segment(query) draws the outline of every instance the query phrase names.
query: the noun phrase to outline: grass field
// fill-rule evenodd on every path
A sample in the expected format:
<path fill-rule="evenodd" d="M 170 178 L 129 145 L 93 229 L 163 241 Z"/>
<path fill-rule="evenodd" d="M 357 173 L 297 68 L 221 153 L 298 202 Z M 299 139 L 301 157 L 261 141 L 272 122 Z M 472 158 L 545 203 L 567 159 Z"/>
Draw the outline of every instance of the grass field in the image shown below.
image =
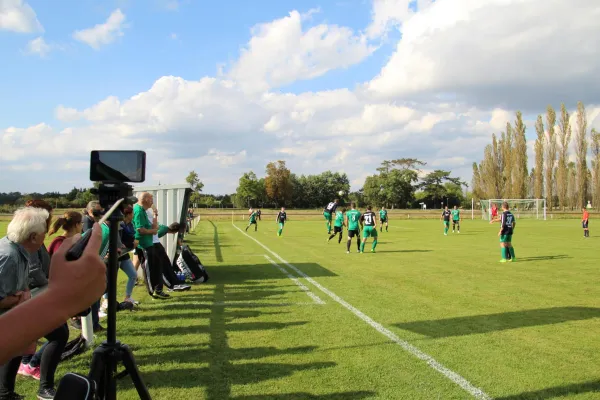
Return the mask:
<path fill-rule="evenodd" d="M 139 312 L 118 314 L 118 338 L 132 347 L 141 371 L 154 399 L 463 399 L 476 398 L 515 399 L 600 399 L 600 288 L 598 284 L 599 236 L 584 239 L 577 220 L 533 221 L 520 219 L 514 238 L 517 262 L 501 265 L 496 226 L 479 220 L 463 222 L 461 233 L 443 236 L 441 221 L 424 220 L 391 221 L 390 232 L 381 234 L 376 254 L 345 252 L 345 244 L 327 243 L 324 222 L 291 220 L 281 237 L 277 237 L 275 222 L 261 221 L 258 232 L 243 233 L 244 221 L 212 221 L 205 216 L 194 233 L 186 239 L 207 267 L 212 279 L 164 302 L 152 301 L 137 287 L 134 296 L 142 302 Z M 90 351 L 60 366 L 58 376 L 67 371 L 87 371 Z M 38 382 L 19 377 L 16 390 L 31 397 Z M 127 378 L 120 383 L 119 399 L 137 399 Z M 0 233 L 5 232 L 6 222 L 0 222 Z"/>

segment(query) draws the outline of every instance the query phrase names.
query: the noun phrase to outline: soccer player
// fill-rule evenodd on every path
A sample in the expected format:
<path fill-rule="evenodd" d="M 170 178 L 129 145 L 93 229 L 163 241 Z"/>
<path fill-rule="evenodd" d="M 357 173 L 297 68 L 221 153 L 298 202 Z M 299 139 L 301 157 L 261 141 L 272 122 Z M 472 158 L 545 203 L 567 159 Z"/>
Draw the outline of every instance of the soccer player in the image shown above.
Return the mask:
<path fill-rule="evenodd" d="M 339 200 L 335 199 L 334 201 L 329 203 L 324 209 L 323 213 L 324 217 L 327 222 L 328 235 L 329 234 L 331 234 L 331 229 L 332 215 L 336 210 L 339 204 Z"/>
<path fill-rule="evenodd" d="M 380 220 L 381 227 L 380 225 L 380 230 L 382 233 L 384 223 L 385 225 L 386 232 L 388 232 L 388 213 L 384 206 L 383 206 L 379 212 Z"/>
<path fill-rule="evenodd" d="M 342 243 L 341 242 L 343 235 L 343 227 L 345 226 L 344 215 L 346 213 L 346 209 L 344 208 L 343 207 L 342 211 L 336 211 L 336 217 L 334 223 L 334 231 L 332 235 L 331 233 L 328 239 L 328 242 L 333 238 L 339 233 L 339 236 L 338 243 Z"/>
<path fill-rule="evenodd" d="M 255 227 L 255 233 L 257 230 L 257 212 L 252 209 L 250 209 L 249 222 L 248 226 L 246 227 L 246 231 L 248 231 L 248 228 L 252 225 L 256 226 Z"/>
<path fill-rule="evenodd" d="M 276 221 L 279 225 L 278 236 L 281 236 L 285 223 L 287 220 L 287 215 L 285 209 L 285 207 L 282 207 L 276 218 Z"/>
<path fill-rule="evenodd" d="M 353 236 L 356 236 L 357 240 L 357 252 L 360 252 L 360 233 L 359 224 L 361 213 L 357 210 L 354 201 L 351 204 L 351 209 L 345 213 L 346 221 L 346 225 L 348 228 L 347 253 L 350 254 L 350 248 Z"/>
<path fill-rule="evenodd" d="M 588 229 L 589 223 L 589 214 L 586 208 L 584 206 L 582 209 L 583 213 L 582 220 L 582 226 L 584 230 L 584 237 L 589 237 L 589 227 Z"/>
<path fill-rule="evenodd" d="M 503 202 L 502 207 L 502 214 L 500 218 L 496 218 L 495 222 L 500 221 L 501 225 L 499 233 L 502 259 L 499 261 L 503 263 L 516 261 L 515 256 L 514 248 L 512 245 L 512 237 L 516 223 L 514 215 L 509 210 L 509 206 L 507 202 Z"/>
<path fill-rule="evenodd" d="M 372 210 L 371 206 L 367 206 L 366 212 L 361 217 L 360 221 L 363 228 L 363 237 L 360 249 L 360 253 L 364 253 L 364 249 L 366 242 L 369 237 L 373 237 L 373 242 L 371 252 L 375 254 L 375 249 L 377 245 L 377 241 L 378 235 L 376 228 L 376 214 Z"/>
<path fill-rule="evenodd" d="M 447 236 L 449 228 L 450 219 L 451 213 L 447 206 L 446 205 L 441 215 L 441 221 L 443 218 L 444 224 L 444 235 L 446 235 Z"/>
<path fill-rule="evenodd" d="M 491 211 L 491 215 L 490 224 L 496 220 L 498 220 L 498 210 L 496 204 L 492 204 Z"/>
<path fill-rule="evenodd" d="M 451 232 L 455 233 L 455 228 L 457 228 L 457 231 L 460 235 L 460 210 L 455 205 L 452 211 L 452 217 L 453 225 L 452 223 L 453 231 Z"/>

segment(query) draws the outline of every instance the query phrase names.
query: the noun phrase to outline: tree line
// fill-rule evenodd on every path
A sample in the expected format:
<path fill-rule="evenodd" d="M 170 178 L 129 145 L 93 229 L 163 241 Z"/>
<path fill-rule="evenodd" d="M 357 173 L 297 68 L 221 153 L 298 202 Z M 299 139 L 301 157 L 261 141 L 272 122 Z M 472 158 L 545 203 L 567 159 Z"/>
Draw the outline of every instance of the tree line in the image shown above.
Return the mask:
<path fill-rule="evenodd" d="M 508 121 L 505 129 L 499 136 L 492 134 L 492 143 L 485 147 L 483 160 L 479 163 L 473 162 L 473 174 L 472 191 L 474 199 L 529 198 L 545 199 L 548 209 L 577 209 L 587 206 L 589 200 L 596 209 L 600 206 L 600 134 L 594 129 L 588 132 L 586 112 L 584 104 L 580 101 L 577 106 L 574 127 L 571 123 L 571 117 L 564 103 L 560 106 L 560 115 L 557 122 L 557 113 L 551 105 L 547 106 L 545 117 L 538 115 L 535 126 L 536 138 L 534 149 L 534 166 L 528 170 L 526 128 L 520 111 L 516 112 L 516 119 L 513 125 Z M 573 139 L 574 154 L 569 153 Z M 591 152 L 591 163 L 586 159 Z"/>

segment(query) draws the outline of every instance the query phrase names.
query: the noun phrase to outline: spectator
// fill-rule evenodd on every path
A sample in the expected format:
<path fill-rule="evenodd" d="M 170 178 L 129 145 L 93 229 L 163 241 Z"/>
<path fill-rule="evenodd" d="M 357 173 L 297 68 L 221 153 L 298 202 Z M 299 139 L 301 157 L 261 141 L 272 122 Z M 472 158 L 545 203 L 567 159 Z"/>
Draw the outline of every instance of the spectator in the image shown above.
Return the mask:
<path fill-rule="evenodd" d="M 29 254 L 37 252 L 42 245 L 46 236 L 50 214 L 47 210 L 31 207 L 26 207 L 17 210 L 7 229 L 7 236 L 0 240 L 0 313 L 2 314 L 19 305 L 26 302 L 32 297 L 28 285 L 28 270 Z M 55 393 L 54 384 L 54 376 L 63 351 L 68 339 L 68 327 L 65 323 L 44 336 L 49 342 L 43 353 L 40 368 L 40 383 L 37 395 L 39 400 L 53 399 Z M 0 367 L 0 398 L 14 399 L 20 397 L 14 392 L 17 373 L 21 363 L 21 356 L 19 355 Z M 31 348 L 36 344 L 33 341 Z"/>
<path fill-rule="evenodd" d="M 165 284 L 169 289 L 169 291 L 185 291 L 191 289 L 191 286 L 183 284 L 176 275 L 171 261 L 164 247 L 158 239 L 168 234 L 176 234 L 180 232 L 181 228 L 180 223 L 175 222 L 168 226 L 158 224 L 158 233 L 155 237 L 155 242 L 154 244 L 156 256 L 160 261 Z"/>
<path fill-rule="evenodd" d="M 50 230 L 48 235 L 53 235 L 60 230 L 63 231 L 61 235 L 55 237 L 50 244 L 48 251 L 50 255 L 53 255 L 61 245 L 65 239 L 73 237 L 82 231 L 84 217 L 80 212 L 69 211 L 55 221 Z"/>
<path fill-rule="evenodd" d="M 138 203 L 133 206 L 133 224 L 136 231 L 135 238 L 138 242 L 138 247 L 145 251 L 149 273 L 150 286 L 149 290 L 154 298 L 161 299 L 165 299 L 170 297 L 163 289 L 161 266 L 153 246 L 153 235 L 157 234 L 157 212 L 153 213 L 154 217 L 154 222 L 150 222 L 148 218 L 147 210 L 151 208 L 153 204 L 153 196 L 147 192 L 142 192 L 138 198 Z"/>
<path fill-rule="evenodd" d="M 102 239 L 101 229 L 97 224 L 92 231 L 92 236 L 82 256 L 78 260 L 71 262 L 66 262 L 65 253 L 78 237 L 66 239 L 64 244 L 53 257 L 51 263 L 48 289 L 36 297 L 12 307 L 8 311 L 0 308 L 0 327 L 12 327 L 9 329 L 0 329 L 0 364 L 6 363 L 19 354 L 29 345 L 47 332 L 52 330 L 64 324 L 65 316 L 76 314 L 100 296 L 106 285 L 105 281 L 106 271 L 105 267 L 98 255 Z M 8 259 L 19 263 L 23 268 L 24 262 L 24 251 L 22 247 L 10 241 L 6 242 L 4 237 L 0 242 L 7 246 L 11 254 L 0 253 L 0 277 L 4 278 L 4 267 Z M 23 291 L 1 298 L 0 302 L 7 306 L 6 302 L 14 304 L 19 302 L 17 298 L 22 297 Z M 16 277 L 24 282 L 26 274 L 21 271 Z M 0 290 L 4 290 L 5 279 L 1 279 Z M 19 398 L 13 395 L 8 398 Z"/>
<path fill-rule="evenodd" d="M 134 304 L 139 304 L 131 296 L 136 282 L 137 274 L 129 253 L 137 247 L 137 240 L 135 240 L 135 229 L 132 224 L 133 214 L 133 208 L 129 206 L 123 210 L 123 220 L 120 224 L 119 229 L 119 234 L 120 242 L 118 246 L 122 249 L 121 254 L 122 254 L 118 259 L 120 269 L 126 273 L 128 277 L 125 293 L 125 297 L 124 301 Z M 108 306 L 108 298 L 107 293 L 105 293 L 101 308 L 104 312 Z"/>
<path fill-rule="evenodd" d="M 94 223 L 99 221 L 102 215 L 103 209 L 98 201 L 90 201 L 87 205 L 86 210 L 84 210 L 83 227 L 83 232 L 85 232 L 90 229 L 91 229 Z"/>

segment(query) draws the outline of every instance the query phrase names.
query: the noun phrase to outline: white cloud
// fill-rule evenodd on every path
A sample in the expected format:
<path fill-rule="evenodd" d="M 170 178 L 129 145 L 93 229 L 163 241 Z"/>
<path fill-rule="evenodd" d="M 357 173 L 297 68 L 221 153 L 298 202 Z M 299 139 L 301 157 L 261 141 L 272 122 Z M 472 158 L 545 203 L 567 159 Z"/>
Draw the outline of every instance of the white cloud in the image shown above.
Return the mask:
<path fill-rule="evenodd" d="M 21 33 L 28 33 L 43 32 L 44 30 L 36 15 L 35 11 L 26 3 L 22 0 L 0 0 L 0 30 L 6 30 Z"/>
<path fill-rule="evenodd" d="M 29 54 L 33 54 L 38 55 L 43 58 L 52 50 L 52 46 L 46 43 L 43 37 L 40 36 L 30 41 L 27 46 L 26 51 Z"/>
<path fill-rule="evenodd" d="M 107 45 L 116 40 L 116 38 L 124 35 L 122 30 L 125 22 L 126 16 L 120 9 L 117 9 L 111 13 L 105 23 L 95 25 L 94 27 L 75 31 L 73 34 L 73 38 L 88 45 L 97 50 L 103 45 Z"/>
<path fill-rule="evenodd" d="M 303 16 L 297 11 L 292 11 L 288 16 L 271 22 L 257 25 L 252 30 L 253 36 L 235 64 L 228 73 L 229 78 L 238 82 L 246 91 L 261 92 L 300 80 L 315 78 L 337 68 L 345 68 L 360 62 L 370 55 L 376 49 L 367 43 L 366 37 L 357 35 L 349 28 L 333 25 L 320 24 L 304 31 L 302 25 Z"/>
<path fill-rule="evenodd" d="M 453 93 L 465 100 L 493 106 L 510 103 L 514 108 L 538 106 L 547 103 L 548 98 L 560 93 L 566 103 L 576 101 L 583 90 L 587 96 L 584 101 L 593 101 L 600 87 L 600 79 L 589 79 L 600 74 L 600 58 L 596 55 L 600 44 L 600 2 L 593 0 L 575 0 L 566 2 L 561 0 L 437 0 L 428 7 L 405 20 L 402 25 L 402 38 L 386 66 L 367 86 L 374 94 L 389 98 L 408 97 L 426 93 Z M 397 18 L 392 10 L 387 10 L 387 14 L 393 21 Z M 561 24 L 547 22 L 556 20 L 557 15 L 561 16 Z"/>
<path fill-rule="evenodd" d="M 542 35 L 525 58 L 513 32 L 520 24 L 501 12 L 504 2 L 518 9 L 537 4 L 537 9 L 548 7 L 557 15 L 568 16 L 563 22 L 566 43 L 588 43 L 593 28 L 584 17 L 580 26 L 575 14 L 564 13 L 561 2 L 551 0 L 484 0 L 479 7 L 457 0 L 458 10 L 444 9 L 446 0 L 438 0 L 427 7 L 426 2 L 418 2 L 419 13 L 396 14 L 394 9 L 386 21 L 385 9 L 375 12 L 373 26 L 380 26 L 378 36 L 397 26 L 404 33 L 397 51 L 378 77 L 364 86 L 299 93 L 290 93 L 274 89 L 296 80 L 307 79 L 347 65 L 347 60 L 361 61 L 371 51 L 361 35 L 345 27 L 322 25 L 303 30 L 302 23 L 308 16 L 293 12 L 289 16 L 255 28 L 253 37 L 231 69 L 220 76 L 189 80 L 174 76 L 163 76 L 145 91 L 129 97 L 110 96 L 87 107 L 76 109 L 64 104 L 56 107 L 55 116 L 61 123 L 61 128 L 42 124 L 29 127 L 0 129 L 0 168 L 13 171 L 34 158 L 46 168 L 70 162 L 61 173 L 61 180 L 45 179 L 47 189 L 69 189 L 61 182 L 87 182 L 88 152 L 93 149 L 125 148 L 145 150 L 148 154 L 148 184 L 182 182 L 192 168 L 199 172 L 208 192 L 225 193 L 234 191 L 241 173 L 252 169 L 261 176 L 268 161 L 285 159 L 292 171 L 303 174 L 318 173 L 328 169 L 348 173 L 354 188 L 358 188 L 384 159 L 415 157 L 428 162 L 427 169 L 447 169 L 470 182 L 471 162 L 480 160 L 492 134 L 504 130 L 507 121 L 514 122 L 519 102 L 543 85 L 549 89 L 529 114 L 544 113 L 546 104 L 560 104 L 569 93 L 561 85 L 572 86 L 577 95 L 596 99 L 586 102 L 589 127 L 600 127 L 600 100 L 597 96 L 594 70 L 574 59 L 548 55 L 558 44 L 554 35 Z M 521 74 L 537 56 L 552 60 L 551 69 L 565 69 L 565 75 L 551 74 L 541 70 L 531 86 L 523 84 Z M 447 72 L 434 63 L 428 64 L 432 49 L 438 49 L 442 66 L 454 51 L 470 76 L 463 75 L 450 61 Z M 519 57 L 498 58 L 506 43 L 513 43 Z M 330 55 L 329 43 L 337 44 L 348 53 Z M 487 63 L 497 62 L 503 65 L 503 74 L 500 78 Z M 482 45 L 486 35 L 492 39 L 505 35 L 513 37 L 512 41 L 498 40 Z M 534 121 L 527 121 L 528 135 L 535 135 Z M 424 60 L 424 70 L 417 68 L 416 54 Z M 580 65 L 581 75 L 569 73 L 574 65 Z M 588 84 L 582 91 L 577 88 L 583 76 Z M 414 82 L 402 81 L 405 74 L 414 74 Z M 498 97 L 498 104 L 491 104 L 484 96 Z M 479 26 L 478 18 L 483 18 L 489 32 Z M 406 61 L 398 60 L 398 51 L 405 51 Z M 504 92 L 492 91 L 501 85 L 511 89 Z M 522 40 L 527 41 L 529 33 L 526 29 Z M 25 169 L 10 176 L 23 176 Z M 446 37 L 463 40 L 457 44 Z M 472 45 L 478 50 L 460 49 Z M 440 17 L 447 11 L 447 21 Z M 491 90 L 489 95 L 480 86 Z"/>

